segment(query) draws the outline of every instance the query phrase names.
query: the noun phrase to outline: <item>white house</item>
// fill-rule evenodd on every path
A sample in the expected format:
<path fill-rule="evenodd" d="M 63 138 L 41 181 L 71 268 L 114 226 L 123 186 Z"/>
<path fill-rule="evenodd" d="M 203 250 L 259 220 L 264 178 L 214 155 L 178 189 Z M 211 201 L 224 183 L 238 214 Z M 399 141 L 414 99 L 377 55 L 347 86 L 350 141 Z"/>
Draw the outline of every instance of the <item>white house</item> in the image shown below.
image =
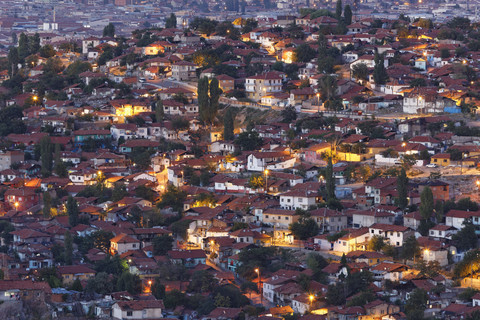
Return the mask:
<path fill-rule="evenodd" d="M 369 231 L 372 238 L 374 235 L 379 236 L 383 238 L 392 246 L 397 247 L 401 247 L 406 239 L 411 236 L 415 236 L 413 230 L 409 229 L 408 227 L 390 224 L 381 224 L 377 223 L 369 227 Z"/>
<path fill-rule="evenodd" d="M 255 152 L 251 154 L 247 157 L 247 170 L 261 172 L 265 170 L 282 170 L 291 168 L 295 166 L 296 159 L 287 152 L 279 151 L 281 152 L 268 151 L 270 152 Z"/>
<path fill-rule="evenodd" d="M 139 300 L 137 301 L 119 301 L 115 303 L 112 307 L 112 315 L 113 319 L 119 320 L 128 319 L 162 319 L 163 317 L 162 311 L 165 308 L 162 300 Z"/>

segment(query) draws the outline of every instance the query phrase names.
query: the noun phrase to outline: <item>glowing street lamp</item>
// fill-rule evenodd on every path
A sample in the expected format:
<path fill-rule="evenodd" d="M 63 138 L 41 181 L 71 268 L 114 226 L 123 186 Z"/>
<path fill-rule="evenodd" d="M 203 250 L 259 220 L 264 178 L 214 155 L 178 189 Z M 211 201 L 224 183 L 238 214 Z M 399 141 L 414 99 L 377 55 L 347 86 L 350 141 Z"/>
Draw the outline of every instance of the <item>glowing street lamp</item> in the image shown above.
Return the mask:
<path fill-rule="evenodd" d="M 267 169 L 264 170 L 265 178 L 265 182 L 266 180 L 265 187 L 265 193 L 268 194 L 268 178 L 269 170 Z"/>
<path fill-rule="evenodd" d="M 18 212 L 19 203 L 20 202 L 15 202 L 14 204 L 16 212 L 17 210 Z"/>
<path fill-rule="evenodd" d="M 315 296 L 311 294 L 310 296 L 309 294 L 309 298 L 308 296 L 310 303 L 310 309 L 312 306 L 313 302 L 315 298 Z"/>

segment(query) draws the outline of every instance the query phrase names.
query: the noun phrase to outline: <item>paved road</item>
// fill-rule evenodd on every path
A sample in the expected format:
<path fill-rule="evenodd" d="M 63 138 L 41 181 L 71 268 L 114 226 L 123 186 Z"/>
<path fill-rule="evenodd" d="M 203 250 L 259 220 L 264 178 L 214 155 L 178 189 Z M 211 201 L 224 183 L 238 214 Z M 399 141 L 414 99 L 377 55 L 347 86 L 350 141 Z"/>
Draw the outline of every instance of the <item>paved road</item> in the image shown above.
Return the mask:
<path fill-rule="evenodd" d="M 168 79 L 158 79 L 154 80 L 147 80 L 145 84 L 153 85 L 154 86 L 160 88 L 170 88 L 181 87 L 194 92 L 196 95 L 197 91 L 197 86 L 189 83 Z"/>

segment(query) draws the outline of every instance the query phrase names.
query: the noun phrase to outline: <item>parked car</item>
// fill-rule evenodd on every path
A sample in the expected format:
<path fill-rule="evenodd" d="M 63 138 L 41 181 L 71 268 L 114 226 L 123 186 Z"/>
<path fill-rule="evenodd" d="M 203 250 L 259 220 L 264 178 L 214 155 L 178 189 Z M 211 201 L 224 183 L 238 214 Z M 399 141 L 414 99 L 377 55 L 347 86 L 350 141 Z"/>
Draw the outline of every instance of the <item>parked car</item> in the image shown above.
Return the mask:
<path fill-rule="evenodd" d="M 430 163 L 426 165 L 426 167 L 431 168 L 438 168 L 438 165 L 433 163 Z"/>

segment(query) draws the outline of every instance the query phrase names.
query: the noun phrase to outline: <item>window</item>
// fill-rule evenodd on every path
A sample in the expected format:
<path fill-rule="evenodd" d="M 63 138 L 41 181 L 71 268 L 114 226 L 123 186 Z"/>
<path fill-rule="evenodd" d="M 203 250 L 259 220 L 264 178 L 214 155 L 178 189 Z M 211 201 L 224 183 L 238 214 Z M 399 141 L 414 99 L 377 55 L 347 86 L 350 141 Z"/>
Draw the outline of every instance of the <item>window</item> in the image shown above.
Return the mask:
<path fill-rule="evenodd" d="M 372 235 L 375 231 L 373 230 L 371 230 Z"/>
<path fill-rule="evenodd" d="M 289 217 L 285 217 L 285 220 L 289 220 Z"/>
<path fill-rule="evenodd" d="M 134 314 L 133 313 L 132 311 L 127 311 L 127 316 L 130 317 Z"/>

